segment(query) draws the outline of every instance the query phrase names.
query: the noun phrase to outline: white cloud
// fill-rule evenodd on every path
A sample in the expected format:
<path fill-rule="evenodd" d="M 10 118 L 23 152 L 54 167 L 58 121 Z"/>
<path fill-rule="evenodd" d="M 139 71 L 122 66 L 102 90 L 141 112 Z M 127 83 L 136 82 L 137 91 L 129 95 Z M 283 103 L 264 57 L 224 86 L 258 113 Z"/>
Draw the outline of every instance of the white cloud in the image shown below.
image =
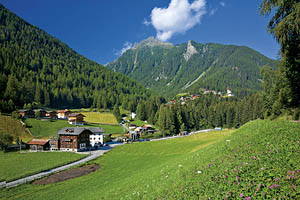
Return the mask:
<path fill-rule="evenodd" d="M 209 14 L 210 16 L 214 15 L 217 11 L 219 9 L 216 8 L 211 10 L 210 10 Z"/>
<path fill-rule="evenodd" d="M 152 11 L 151 16 L 151 23 L 157 31 L 157 36 L 156 36 L 159 40 L 166 41 L 170 39 L 174 34 L 183 33 L 192 28 L 196 25 L 200 24 L 202 16 L 206 14 L 206 0 L 196 0 L 191 3 L 187 0 L 172 0 L 167 8 L 159 8 L 155 7 Z"/>
<path fill-rule="evenodd" d="M 220 2 L 220 5 L 224 7 L 226 6 L 225 2 Z"/>
<path fill-rule="evenodd" d="M 133 44 L 127 41 L 123 44 L 123 48 L 115 53 L 115 55 L 119 56 L 123 55 L 126 51 L 132 48 L 133 48 Z"/>

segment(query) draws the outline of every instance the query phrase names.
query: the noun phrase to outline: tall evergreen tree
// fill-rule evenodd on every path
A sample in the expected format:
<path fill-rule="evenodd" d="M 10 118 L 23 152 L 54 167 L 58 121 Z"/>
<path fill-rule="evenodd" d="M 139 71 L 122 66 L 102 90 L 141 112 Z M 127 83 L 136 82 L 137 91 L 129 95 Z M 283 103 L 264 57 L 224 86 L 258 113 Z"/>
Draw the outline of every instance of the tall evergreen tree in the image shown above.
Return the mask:
<path fill-rule="evenodd" d="M 299 0 L 263 0 L 261 6 L 260 11 L 262 15 L 269 15 L 274 13 L 268 25 L 268 30 L 277 40 L 280 45 L 281 49 L 280 50 L 282 58 L 281 67 L 284 68 L 279 71 L 286 78 L 277 83 L 282 83 L 283 80 L 287 83 L 283 88 L 276 91 L 280 100 L 277 100 L 274 102 L 273 109 L 277 111 L 284 106 L 291 107 L 300 107 L 300 25 L 300 4 Z M 288 99 L 284 99 L 287 94 L 291 101 L 285 101 Z M 278 94 L 281 93 L 281 96 Z"/>

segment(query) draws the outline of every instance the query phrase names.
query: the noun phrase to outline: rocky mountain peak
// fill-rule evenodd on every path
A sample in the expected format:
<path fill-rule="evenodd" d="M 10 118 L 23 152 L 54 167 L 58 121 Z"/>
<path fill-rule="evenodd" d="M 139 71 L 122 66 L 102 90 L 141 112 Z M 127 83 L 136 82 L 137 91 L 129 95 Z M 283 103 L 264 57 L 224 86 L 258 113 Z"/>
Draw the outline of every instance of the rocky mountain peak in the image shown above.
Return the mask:
<path fill-rule="evenodd" d="M 191 40 L 189 40 L 187 45 L 187 49 L 185 53 L 183 55 L 185 60 L 188 61 L 194 54 L 198 53 L 198 52 L 194 46 L 192 44 Z"/>
<path fill-rule="evenodd" d="M 161 46 L 170 47 L 175 45 L 172 44 L 167 42 L 163 42 L 154 38 L 155 37 L 150 37 L 140 42 L 135 44 L 133 48 L 136 48 L 134 49 L 141 47 L 147 46 L 152 47 L 157 46 Z"/>

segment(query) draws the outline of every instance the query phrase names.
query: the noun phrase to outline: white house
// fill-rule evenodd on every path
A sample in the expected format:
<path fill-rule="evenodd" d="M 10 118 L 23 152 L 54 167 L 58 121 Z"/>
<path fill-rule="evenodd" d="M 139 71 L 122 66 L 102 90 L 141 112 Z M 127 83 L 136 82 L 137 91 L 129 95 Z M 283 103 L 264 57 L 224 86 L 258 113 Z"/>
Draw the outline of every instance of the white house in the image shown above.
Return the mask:
<path fill-rule="evenodd" d="M 137 114 L 132 112 L 131 114 L 131 118 L 134 119 L 135 119 L 136 115 Z"/>
<path fill-rule="evenodd" d="M 227 96 L 230 97 L 234 96 L 234 95 L 230 89 L 228 87 L 227 90 Z"/>
<path fill-rule="evenodd" d="M 90 135 L 90 143 L 92 147 L 94 147 L 99 146 L 104 144 L 104 134 L 103 136 L 104 131 L 103 128 L 95 127 L 89 127 L 89 128 L 92 132 L 93 134 Z"/>

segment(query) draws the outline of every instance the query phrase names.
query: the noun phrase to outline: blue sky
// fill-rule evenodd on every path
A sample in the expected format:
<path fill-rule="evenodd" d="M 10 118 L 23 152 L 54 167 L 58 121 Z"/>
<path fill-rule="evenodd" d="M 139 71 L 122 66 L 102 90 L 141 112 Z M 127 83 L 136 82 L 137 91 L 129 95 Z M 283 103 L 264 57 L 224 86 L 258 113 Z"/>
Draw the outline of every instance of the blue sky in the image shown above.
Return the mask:
<path fill-rule="evenodd" d="M 193 40 L 200 43 L 207 43 L 211 42 L 225 44 L 243 45 L 248 46 L 256 50 L 273 59 L 278 59 L 278 55 L 279 47 L 275 40 L 265 29 L 269 19 L 259 15 L 259 6 L 262 0 L 240 1 L 242 0 L 83 0 L 0 0 L 0 2 L 7 8 L 30 23 L 42 29 L 67 44 L 73 49 L 84 56 L 101 64 L 105 64 L 114 60 L 120 55 L 122 49 L 129 47 L 133 44 L 151 36 L 176 44 L 187 42 L 189 40 Z"/>

